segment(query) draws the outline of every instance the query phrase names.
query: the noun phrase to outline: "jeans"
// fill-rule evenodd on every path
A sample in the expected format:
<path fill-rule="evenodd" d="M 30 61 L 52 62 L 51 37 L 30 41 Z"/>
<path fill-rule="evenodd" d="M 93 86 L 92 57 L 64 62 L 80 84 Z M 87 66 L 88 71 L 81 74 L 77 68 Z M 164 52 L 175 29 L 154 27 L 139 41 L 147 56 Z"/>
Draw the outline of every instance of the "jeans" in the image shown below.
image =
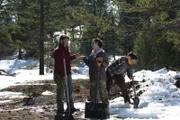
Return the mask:
<path fill-rule="evenodd" d="M 64 102 L 63 104 L 64 93 L 65 91 L 66 97 L 67 100 L 66 88 L 65 77 L 62 77 L 58 74 L 54 73 L 54 80 L 57 86 L 57 95 L 56 99 L 57 103 L 57 110 L 63 111 L 64 109 Z M 72 79 L 71 75 L 68 75 L 67 78 L 68 82 L 68 86 L 69 94 L 70 104 L 71 108 L 74 108 L 74 105 L 72 95 L 73 90 L 72 83 Z"/>

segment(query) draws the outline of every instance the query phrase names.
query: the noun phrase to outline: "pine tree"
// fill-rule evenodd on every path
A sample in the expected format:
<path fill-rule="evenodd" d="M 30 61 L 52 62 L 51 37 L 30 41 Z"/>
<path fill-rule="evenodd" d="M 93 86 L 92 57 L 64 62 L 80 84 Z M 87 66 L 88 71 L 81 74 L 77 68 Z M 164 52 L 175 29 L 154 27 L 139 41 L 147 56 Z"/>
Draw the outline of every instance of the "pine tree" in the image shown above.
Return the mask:
<path fill-rule="evenodd" d="M 135 3 L 140 7 L 134 9 L 144 12 L 147 16 L 144 18 L 142 18 L 143 22 L 143 26 L 141 30 L 138 32 L 138 36 L 135 42 L 134 51 L 138 54 L 139 60 L 139 66 L 140 68 L 153 69 L 158 69 L 164 67 L 171 68 L 169 67 L 174 67 L 179 69 L 179 62 L 176 60 L 180 58 L 178 48 L 177 45 L 179 43 L 174 41 L 179 41 L 178 39 L 180 38 L 178 33 L 180 29 L 178 29 L 174 26 L 179 26 L 178 22 L 180 17 L 179 16 L 180 11 L 177 8 L 180 6 L 179 1 L 175 0 L 176 1 L 151 1 L 151 0 L 144 2 L 140 0 L 139 1 Z"/>

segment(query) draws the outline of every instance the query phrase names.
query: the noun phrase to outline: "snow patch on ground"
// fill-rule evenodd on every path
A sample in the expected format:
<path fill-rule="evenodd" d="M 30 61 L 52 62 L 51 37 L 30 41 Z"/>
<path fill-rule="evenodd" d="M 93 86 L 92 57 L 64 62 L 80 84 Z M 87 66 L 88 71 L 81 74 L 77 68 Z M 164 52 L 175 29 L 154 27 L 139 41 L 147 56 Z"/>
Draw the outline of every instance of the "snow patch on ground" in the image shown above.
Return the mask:
<path fill-rule="evenodd" d="M 0 89 L 2 89 L 10 86 L 29 83 L 33 83 L 34 81 L 45 80 L 53 80 L 53 73 L 46 73 L 46 71 L 45 70 L 45 75 L 39 75 L 39 61 L 37 60 L 20 60 L 16 59 L 14 60 L 0 60 L 0 69 L 2 69 L 9 73 L 15 73 L 17 74 L 16 77 L 8 76 L 0 76 L 0 80 L 4 80 L 3 81 L 0 86 Z M 73 72 L 72 77 L 74 80 L 79 79 L 88 79 L 88 68 L 87 66 L 83 66 L 83 67 L 78 68 L 78 73 L 74 73 Z"/>
<path fill-rule="evenodd" d="M 180 115 L 180 89 L 176 88 L 177 87 L 173 84 L 177 81 L 176 80 L 172 78 L 179 73 L 172 71 L 168 71 L 168 70 L 164 68 L 154 72 L 142 70 L 142 71 L 137 72 L 134 74 L 135 78 L 135 80 L 140 80 L 138 81 L 146 80 L 146 82 L 141 84 L 150 84 L 150 87 L 141 95 L 140 100 L 140 104 L 138 109 L 133 109 L 133 107 L 129 108 L 123 108 L 123 106 L 121 106 L 122 102 L 117 99 L 111 103 L 111 114 L 116 114 L 120 117 L 124 118 L 126 120 L 130 120 L 141 119 L 145 120 L 146 119 L 163 119 L 161 120 L 168 119 L 180 119 L 179 115 Z"/>
<path fill-rule="evenodd" d="M 134 109 L 133 105 L 125 104 L 124 105 L 122 97 L 116 98 L 110 101 L 110 112 L 112 116 L 117 116 L 126 120 L 171 120 L 180 120 L 180 89 L 174 85 L 176 81 L 174 76 L 180 76 L 178 72 L 174 71 L 170 71 L 164 68 L 156 71 L 142 70 L 134 73 L 135 79 L 137 81 L 145 81 L 140 84 L 141 88 L 138 90 L 146 90 L 140 97 L 140 103 L 138 109 Z M 38 70 L 38 61 L 34 60 L 4 60 L 0 62 L 1 67 L 0 69 L 4 69 L 8 72 L 17 73 L 17 77 L 5 76 L 0 76 L 0 80 L 4 81 L 0 85 L 0 89 L 14 85 L 24 84 L 25 85 L 35 81 L 42 80 L 53 80 L 53 74 L 47 74 L 43 76 L 38 75 L 39 71 Z M 23 97 L 23 93 L 18 93 L 5 91 L 0 93 L 0 99 L 7 98 L 7 99 L 2 101 L 0 100 L 0 104 L 6 103 L 17 97 Z M 72 78 L 75 79 L 88 79 L 88 66 L 83 66 L 79 68 L 74 66 L 73 69 L 77 69 L 78 73 L 73 73 Z M 83 113 L 85 108 L 85 103 L 75 103 L 75 107 L 80 109 L 82 112 L 81 118 L 85 118 Z M 43 112 L 42 107 L 34 107 L 34 112 Z M 52 92 L 46 91 L 41 94 L 46 95 L 52 95 Z"/>
<path fill-rule="evenodd" d="M 26 96 L 22 94 L 24 93 L 19 92 L 15 92 L 3 91 L 4 92 L 0 92 L 0 105 L 8 104 L 9 103 L 13 103 L 14 101 L 14 100 L 18 99 L 19 100 L 25 97 Z"/>
<path fill-rule="evenodd" d="M 115 116 L 121 118 L 125 120 L 171 120 L 169 119 L 175 120 L 179 120 L 180 118 L 180 89 L 176 88 L 174 84 L 176 81 L 173 77 L 177 75 L 178 73 L 174 71 L 168 71 L 168 70 L 164 68 L 157 71 L 149 71 L 145 70 L 139 71 L 134 74 L 135 78 L 135 80 L 140 81 L 145 80 L 143 81 L 146 81 L 141 83 L 142 88 L 140 89 L 145 89 L 146 91 L 140 97 L 140 101 L 139 108 L 134 110 L 133 105 L 125 104 L 124 105 L 122 97 L 116 98 L 115 99 L 110 101 L 110 112 L 111 116 Z M 84 111 L 84 108 L 85 104 L 83 103 L 76 103 L 75 106 L 83 111 Z M 149 87 L 145 88 L 145 85 L 149 85 Z M 82 115 L 83 119 L 84 115 Z"/>
<path fill-rule="evenodd" d="M 1 98 L 6 99 L 12 99 L 19 98 L 23 98 L 25 96 L 20 92 L 15 92 L 3 91 L 5 92 L 0 92 L 0 99 L 3 99 Z"/>
<path fill-rule="evenodd" d="M 4 101 L 0 101 L 0 105 L 1 105 L 12 102 L 12 100 L 2 100 Z"/>
<path fill-rule="evenodd" d="M 46 91 L 41 94 L 43 95 L 47 95 L 45 96 L 49 95 L 51 95 L 55 94 L 49 91 Z"/>

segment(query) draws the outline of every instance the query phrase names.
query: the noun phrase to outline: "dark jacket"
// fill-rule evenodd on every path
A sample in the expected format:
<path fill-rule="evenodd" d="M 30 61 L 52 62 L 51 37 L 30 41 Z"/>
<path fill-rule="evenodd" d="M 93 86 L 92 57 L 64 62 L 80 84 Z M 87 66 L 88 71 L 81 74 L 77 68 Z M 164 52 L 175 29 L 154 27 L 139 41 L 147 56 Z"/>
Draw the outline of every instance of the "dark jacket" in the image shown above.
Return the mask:
<path fill-rule="evenodd" d="M 105 53 L 106 52 L 102 52 L 98 53 L 96 57 L 95 59 L 94 57 L 94 55 L 90 55 L 89 57 L 85 57 L 83 60 L 89 67 L 89 71 L 90 81 L 92 82 L 97 80 L 98 78 L 98 67 L 96 61 L 96 58 L 98 58 L 98 57 L 102 57 L 103 58 L 103 62 L 100 68 L 100 80 L 105 80 L 106 82 L 107 77 L 106 79 L 106 74 L 105 69 L 108 65 L 109 63 L 108 58 Z"/>
<path fill-rule="evenodd" d="M 120 58 L 115 61 L 110 65 L 109 65 L 107 69 L 111 76 L 112 77 L 115 75 L 122 75 L 126 73 L 126 71 L 129 78 L 132 76 L 132 71 L 131 67 L 128 62 L 128 58 L 126 57 L 122 57 Z"/>
<path fill-rule="evenodd" d="M 65 76 L 64 71 L 63 57 L 64 59 L 65 57 L 66 63 L 66 67 L 68 76 L 70 73 L 71 75 L 71 60 L 75 59 L 75 56 L 70 54 L 68 47 L 64 47 L 64 46 L 63 44 L 59 44 L 59 46 L 55 49 L 54 54 L 55 65 L 54 68 L 54 73 L 61 75 L 63 77 Z"/>

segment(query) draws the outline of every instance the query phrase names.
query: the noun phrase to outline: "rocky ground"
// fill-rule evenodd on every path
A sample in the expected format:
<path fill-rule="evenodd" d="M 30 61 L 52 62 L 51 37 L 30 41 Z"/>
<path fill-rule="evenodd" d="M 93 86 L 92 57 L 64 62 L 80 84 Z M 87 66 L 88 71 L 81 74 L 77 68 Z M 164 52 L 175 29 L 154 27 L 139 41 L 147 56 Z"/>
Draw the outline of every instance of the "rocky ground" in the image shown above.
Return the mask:
<path fill-rule="evenodd" d="M 0 104 L 1 111 L 0 112 L 0 120 L 54 120 L 54 118 L 56 110 L 56 100 L 55 93 L 56 87 L 53 81 L 52 80 L 49 80 L 45 81 L 37 81 L 39 82 L 33 84 L 12 86 L 8 88 L 2 90 L 0 91 L 22 92 L 24 95 L 29 96 L 34 96 L 32 97 L 39 100 L 39 101 L 32 105 L 24 105 L 25 103 L 22 98 L 14 98 L 16 99 L 11 98 L 12 102 L 5 104 Z M 75 102 L 85 102 L 89 97 L 89 81 L 87 80 L 76 80 L 72 82 L 74 87 L 73 92 L 73 97 Z M 121 96 L 120 92 L 119 94 L 120 89 L 114 84 L 113 84 L 109 98 L 110 99 Z M 42 95 L 41 93 L 45 91 L 50 91 L 55 94 L 49 95 Z M 76 120 L 83 120 L 81 119 L 80 119 L 78 114 L 75 114 L 74 116 Z M 127 84 L 128 88 L 132 87 L 132 83 L 130 82 L 128 83 Z M 136 85 L 137 90 L 141 86 Z M 142 91 L 137 94 L 142 94 Z M 0 99 L 3 100 L 3 98 Z"/>

